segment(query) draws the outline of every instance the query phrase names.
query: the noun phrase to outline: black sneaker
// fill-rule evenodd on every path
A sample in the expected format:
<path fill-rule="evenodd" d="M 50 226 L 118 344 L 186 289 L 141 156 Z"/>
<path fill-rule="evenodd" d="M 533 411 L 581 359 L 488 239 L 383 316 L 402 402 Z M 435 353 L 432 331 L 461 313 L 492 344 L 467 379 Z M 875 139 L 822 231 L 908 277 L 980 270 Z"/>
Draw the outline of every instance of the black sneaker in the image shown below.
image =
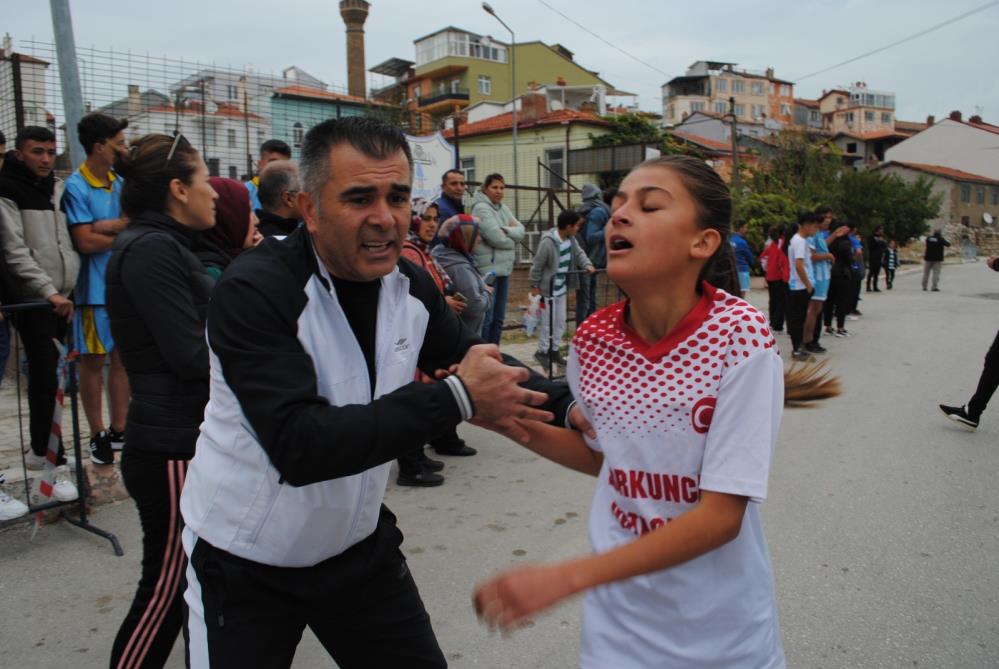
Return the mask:
<path fill-rule="evenodd" d="M 533 357 L 538 364 L 543 368 L 548 368 L 550 364 L 549 354 L 541 350 L 536 350 Z"/>
<path fill-rule="evenodd" d="M 444 481 L 444 477 L 437 473 L 421 470 L 420 472 L 410 473 L 406 473 L 400 472 L 396 481 L 397 485 L 403 486 L 424 487 L 434 487 L 442 485 Z"/>
<path fill-rule="evenodd" d="M 817 353 L 821 354 L 827 352 L 827 349 L 823 347 L 819 344 L 814 342 L 810 342 L 803 345 L 804 350 L 813 353 Z"/>
<path fill-rule="evenodd" d="M 123 432 L 120 432 L 113 429 L 107 430 L 108 438 L 110 438 L 112 449 L 116 451 L 121 451 L 125 443 L 125 437 Z"/>
<path fill-rule="evenodd" d="M 939 407 L 947 417 L 949 419 L 971 431 L 975 431 L 979 424 L 979 419 L 968 414 L 966 407 L 962 406 L 961 407 L 951 406 L 941 404 Z"/>
<path fill-rule="evenodd" d="M 549 355 L 550 358 L 553 363 L 564 367 L 568 364 L 562 356 L 559 350 L 556 349 L 551 351 Z"/>
<path fill-rule="evenodd" d="M 434 472 L 440 472 L 444 467 L 444 462 L 437 460 L 430 459 L 422 449 L 419 456 L 419 461 L 421 466 L 425 471 Z"/>
<path fill-rule="evenodd" d="M 477 450 L 469 446 L 460 438 L 456 434 L 449 438 L 443 438 L 432 440 L 430 444 L 438 455 L 455 456 L 474 456 L 477 452 Z"/>
<path fill-rule="evenodd" d="M 815 358 L 807 351 L 803 349 L 793 350 L 791 356 L 795 361 L 804 362 L 814 362 Z"/>
<path fill-rule="evenodd" d="M 95 464 L 104 465 L 114 464 L 114 453 L 109 435 L 106 431 L 102 431 L 91 438 L 89 449 L 91 461 Z"/>

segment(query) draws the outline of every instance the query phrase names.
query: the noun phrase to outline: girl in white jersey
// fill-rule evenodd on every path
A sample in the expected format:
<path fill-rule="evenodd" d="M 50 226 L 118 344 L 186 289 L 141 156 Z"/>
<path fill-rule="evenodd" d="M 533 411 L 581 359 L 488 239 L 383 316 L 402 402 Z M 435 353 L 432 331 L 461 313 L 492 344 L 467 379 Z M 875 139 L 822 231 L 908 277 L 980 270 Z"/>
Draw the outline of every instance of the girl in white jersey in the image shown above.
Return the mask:
<path fill-rule="evenodd" d="M 598 477 L 589 524 L 594 554 L 554 564 L 529 566 L 506 572 L 480 586 L 474 596 L 477 612 L 491 625 L 508 628 L 570 596 L 585 591 L 581 667 L 682 667 L 766 669 L 784 667 L 771 568 L 759 514 L 785 399 L 784 369 L 766 318 L 739 297 L 730 243 L 731 201 L 727 185 L 702 161 L 677 155 L 644 162 L 627 176 L 612 204 L 613 215 L 605 230 L 609 276 L 629 298 L 589 316 L 574 336 L 567 373 L 579 409 L 592 427 L 586 434 L 533 422 L 518 422 L 529 436 L 525 447 L 562 465 Z M 790 373 L 787 401 L 807 401 L 838 393 L 836 383 L 810 373 Z"/>

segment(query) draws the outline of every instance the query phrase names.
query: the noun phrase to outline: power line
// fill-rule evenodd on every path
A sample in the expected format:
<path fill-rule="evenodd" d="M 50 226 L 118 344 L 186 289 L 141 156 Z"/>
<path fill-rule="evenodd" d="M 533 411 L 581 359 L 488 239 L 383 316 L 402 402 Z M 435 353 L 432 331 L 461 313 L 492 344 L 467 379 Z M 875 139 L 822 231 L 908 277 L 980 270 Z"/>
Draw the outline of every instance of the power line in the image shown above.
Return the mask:
<path fill-rule="evenodd" d="M 999 0 L 994 0 L 957 16 L 939 23 L 889 44 L 833 65 L 796 78 L 797 82 L 807 79 L 881 52 L 912 40 L 947 26 L 990 8 L 999 5 Z"/>
<path fill-rule="evenodd" d="M 541 4 L 562 17 L 584 31 L 612 48 L 641 64 L 667 77 L 672 75 L 622 49 L 586 27 L 554 7 L 544 0 L 536 0 Z"/>

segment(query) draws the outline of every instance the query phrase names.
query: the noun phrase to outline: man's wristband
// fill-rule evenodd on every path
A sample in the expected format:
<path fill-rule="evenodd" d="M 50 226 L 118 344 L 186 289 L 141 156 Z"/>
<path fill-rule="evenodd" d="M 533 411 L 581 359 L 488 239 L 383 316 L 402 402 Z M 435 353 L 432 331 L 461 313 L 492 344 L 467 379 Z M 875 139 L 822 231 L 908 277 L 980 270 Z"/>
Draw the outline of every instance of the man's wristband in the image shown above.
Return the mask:
<path fill-rule="evenodd" d="M 474 405 L 463 382 L 455 373 L 442 380 L 451 391 L 454 397 L 463 421 L 469 420 L 475 415 Z"/>

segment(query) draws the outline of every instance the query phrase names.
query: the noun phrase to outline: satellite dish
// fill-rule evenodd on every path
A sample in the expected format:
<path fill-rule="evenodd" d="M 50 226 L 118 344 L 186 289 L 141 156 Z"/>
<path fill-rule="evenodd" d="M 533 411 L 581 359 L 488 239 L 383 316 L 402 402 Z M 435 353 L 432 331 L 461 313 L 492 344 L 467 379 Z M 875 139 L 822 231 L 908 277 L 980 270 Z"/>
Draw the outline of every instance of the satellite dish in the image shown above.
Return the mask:
<path fill-rule="evenodd" d="M 982 220 L 986 225 L 990 225 L 994 223 L 995 219 L 990 213 L 986 212 L 982 214 Z"/>

